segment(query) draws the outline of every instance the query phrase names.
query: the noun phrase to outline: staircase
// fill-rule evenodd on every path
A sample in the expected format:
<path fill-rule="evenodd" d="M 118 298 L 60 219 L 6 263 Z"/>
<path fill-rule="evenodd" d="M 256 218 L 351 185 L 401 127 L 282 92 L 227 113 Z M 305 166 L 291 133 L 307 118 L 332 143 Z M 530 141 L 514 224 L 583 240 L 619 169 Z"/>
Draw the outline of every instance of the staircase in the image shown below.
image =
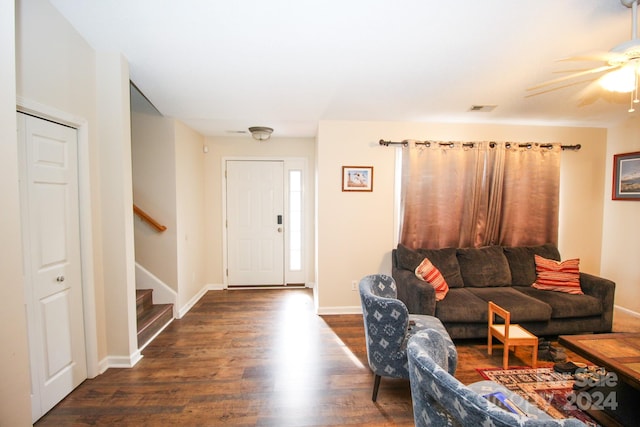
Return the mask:
<path fill-rule="evenodd" d="M 137 327 L 137 336 L 138 348 L 141 349 L 147 344 L 163 329 L 173 320 L 173 304 L 153 304 L 152 293 L 153 289 L 136 290 Z"/>

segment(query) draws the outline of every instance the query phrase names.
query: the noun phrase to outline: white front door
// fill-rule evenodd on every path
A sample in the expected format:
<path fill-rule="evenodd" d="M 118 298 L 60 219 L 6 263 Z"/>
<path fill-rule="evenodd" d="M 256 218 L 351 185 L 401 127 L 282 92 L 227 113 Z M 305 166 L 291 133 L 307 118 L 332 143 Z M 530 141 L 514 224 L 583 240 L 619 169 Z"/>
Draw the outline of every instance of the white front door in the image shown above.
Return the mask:
<path fill-rule="evenodd" d="M 19 113 L 17 113 L 20 161 L 20 183 L 25 282 L 25 295 L 30 351 L 32 407 L 32 418 L 34 422 L 48 411 L 87 378 L 81 277 L 78 193 L 77 137 L 75 129 Z"/>
<path fill-rule="evenodd" d="M 227 279 L 229 286 L 284 285 L 284 202 L 283 175 L 284 167 L 282 161 L 251 161 L 230 160 L 226 162 L 227 245 L 228 275 Z"/>

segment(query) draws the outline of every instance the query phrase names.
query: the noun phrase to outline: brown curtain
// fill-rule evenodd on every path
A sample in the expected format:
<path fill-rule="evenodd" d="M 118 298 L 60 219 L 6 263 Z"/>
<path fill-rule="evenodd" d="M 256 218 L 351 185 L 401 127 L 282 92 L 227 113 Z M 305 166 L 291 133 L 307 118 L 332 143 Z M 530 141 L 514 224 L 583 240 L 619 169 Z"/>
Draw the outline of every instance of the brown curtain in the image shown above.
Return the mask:
<path fill-rule="evenodd" d="M 400 242 L 412 248 L 475 247 L 497 244 L 508 245 L 557 243 L 559 171 L 559 157 L 560 147 L 555 145 L 550 149 L 533 144 L 530 149 L 521 147 L 516 143 L 491 143 L 487 142 L 461 143 L 447 143 L 431 142 L 430 146 L 410 144 L 403 152 L 402 179 L 402 218 Z"/>
<path fill-rule="evenodd" d="M 556 144 L 549 148 L 542 148 L 533 143 L 530 148 L 513 148 L 506 150 L 504 173 L 504 181 L 502 203 L 501 209 L 498 244 L 506 246 L 534 245 L 546 243 L 552 243 L 557 244 L 558 234 L 560 166 L 560 159 L 561 147 Z"/>

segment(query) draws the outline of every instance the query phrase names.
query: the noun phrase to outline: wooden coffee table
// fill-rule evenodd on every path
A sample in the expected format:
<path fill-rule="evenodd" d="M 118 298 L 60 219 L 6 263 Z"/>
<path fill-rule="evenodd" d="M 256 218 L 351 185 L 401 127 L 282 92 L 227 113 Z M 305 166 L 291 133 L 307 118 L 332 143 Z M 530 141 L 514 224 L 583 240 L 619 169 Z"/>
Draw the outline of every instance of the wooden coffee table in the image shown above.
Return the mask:
<path fill-rule="evenodd" d="M 635 425 L 640 417 L 640 408 L 638 404 L 640 400 L 640 333 L 606 333 L 604 334 L 570 335 L 559 336 L 558 340 L 559 344 L 564 346 L 597 365 L 603 367 L 608 371 L 616 374 L 618 380 L 616 386 L 596 387 L 590 390 L 592 398 L 582 399 L 582 403 L 595 403 L 598 396 L 594 396 L 594 390 L 603 395 L 612 397 L 618 406 L 614 409 L 607 405 L 603 408 L 582 408 L 604 425 Z"/>

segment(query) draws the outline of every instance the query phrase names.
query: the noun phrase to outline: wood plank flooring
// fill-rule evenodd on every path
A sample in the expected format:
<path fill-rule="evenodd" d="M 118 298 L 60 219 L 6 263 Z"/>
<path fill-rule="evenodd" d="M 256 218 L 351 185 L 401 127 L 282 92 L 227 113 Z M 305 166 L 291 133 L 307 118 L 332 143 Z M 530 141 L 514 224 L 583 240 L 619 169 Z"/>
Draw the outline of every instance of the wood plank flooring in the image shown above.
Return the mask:
<path fill-rule="evenodd" d="M 371 401 L 373 377 L 368 367 L 361 315 L 316 316 L 313 312 L 313 295 L 309 289 L 284 290 L 244 290 L 208 292 L 183 319 L 176 320 L 145 348 L 142 360 L 132 369 L 110 369 L 94 379 L 87 380 L 38 422 L 35 426 L 169 426 L 413 426 L 409 381 L 383 378 L 377 403 Z M 485 340 L 463 340 L 457 343 L 460 361 L 456 376 L 466 384 L 482 379 L 475 369 L 481 367 L 500 367 L 502 352 L 499 345 L 492 356 L 487 356 Z M 511 355 L 510 364 L 522 366 L 530 362 L 530 354 L 525 347 Z M 569 352 L 573 360 L 580 360 Z"/>

